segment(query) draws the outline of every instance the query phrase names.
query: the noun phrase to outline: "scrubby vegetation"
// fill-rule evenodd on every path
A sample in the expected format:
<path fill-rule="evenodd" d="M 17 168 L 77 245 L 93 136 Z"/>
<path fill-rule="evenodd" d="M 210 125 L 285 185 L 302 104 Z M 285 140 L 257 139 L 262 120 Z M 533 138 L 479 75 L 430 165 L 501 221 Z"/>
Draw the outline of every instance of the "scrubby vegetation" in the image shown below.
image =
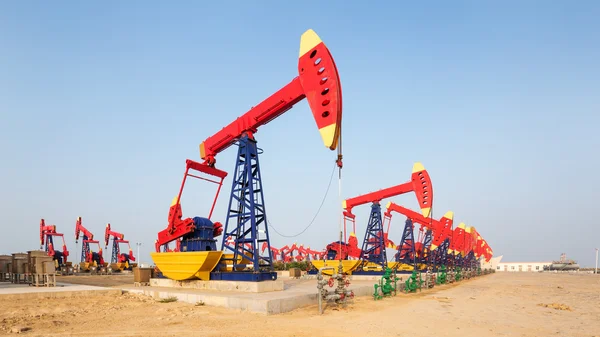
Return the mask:
<path fill-rule="evenodd" d="M 294 261 L 289 263 L 285 263 L 280 261 L 276 261 L 275 263 L 274 261 L 274 266 L 275 270 L 279 271 L 288 270 L 291 268 L 297 268 L 301 270 L 308 271 L 311 267 L 312 269 L 312 265 L 310 262 L 306 261 L 298 262 L 299 261 Z"/>

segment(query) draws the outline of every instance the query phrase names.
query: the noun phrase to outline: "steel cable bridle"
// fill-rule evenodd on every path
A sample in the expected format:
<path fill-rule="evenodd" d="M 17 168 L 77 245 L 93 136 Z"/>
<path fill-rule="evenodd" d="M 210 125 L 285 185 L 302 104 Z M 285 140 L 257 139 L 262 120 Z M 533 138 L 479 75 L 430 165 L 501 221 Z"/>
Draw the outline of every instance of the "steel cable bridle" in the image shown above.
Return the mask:
<path fill-rule="evenodd" d="M 272 225 L 268 219 L 267 218 L 267 222 L 270 228 L 274 230 L 274 232 L 280 236 L 288 238 L 291 238 L 296 237 L 302 234 L 311 227 L 314 222 L 319 214 L 323 206 L 331 186 L 331 185 L 337 164 L 335 164 L 333 170 L 332 170 L 330 178 L 327 189 L 319 207 L 316 213 L 310 222 L 302 231 L 297 234 L 293 235 L 285 235 L 281 233 Z M 341 172 L 340 175 L 341 177 Z"/>

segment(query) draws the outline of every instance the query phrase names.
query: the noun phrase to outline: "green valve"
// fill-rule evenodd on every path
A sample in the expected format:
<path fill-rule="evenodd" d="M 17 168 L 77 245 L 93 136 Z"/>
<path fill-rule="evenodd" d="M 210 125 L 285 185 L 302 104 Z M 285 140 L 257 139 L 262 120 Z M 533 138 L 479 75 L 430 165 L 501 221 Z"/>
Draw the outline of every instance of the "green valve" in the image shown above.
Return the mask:
<path fill-rule="evenodd" d="M 383 297 L 378 290 L 379 286 L 379 284 L 375 284 L 374 287 L 374 295 L 373 293 L 374 300 L 378 300 L 383 298 Z"/>
<path fill-rule="evenodd" d="M 384 297 L 395 296 L 397 288 L 397 279 L 390 268 L 386 268 L 385 273 L 379 281 L 379 283 L 374 285 L 374 289 L 375 291 L 373 295 L 374 299 L 377 300 L 381 299 Z"/>
<path fill-rule="evenodd" d="M 442 265 L 439 272 L 436 283 L 439 284 L 446 284 L 447 280 L 447 274 L 445 265 Z"/>
<path fill-rule="evenodd" d="M 455 281 L 457 281 L 461 280 L 461 269 L 460 267 L 456 267 Z"/>
<path fill-rule="evenodd" d="M 417 288 L 421 289 L 421 285 L 422 281 L 420 275 L 419 276 L 419 280 L 417 280 L 417 271 L 415 270 L 414 269 L 411 275 L 405 283 L 405 292 L 409 293 L 410 292 L 416 292 Z"/>

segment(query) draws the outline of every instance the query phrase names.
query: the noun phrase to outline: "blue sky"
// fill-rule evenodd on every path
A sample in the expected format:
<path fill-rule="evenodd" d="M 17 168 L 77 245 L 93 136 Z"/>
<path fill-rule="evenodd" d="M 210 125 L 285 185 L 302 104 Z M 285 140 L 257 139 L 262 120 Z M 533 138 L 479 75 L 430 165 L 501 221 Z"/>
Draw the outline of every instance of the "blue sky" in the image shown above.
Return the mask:
<path fill-rule="evenodd" d="M 100 238 L 107 222 L 133 242 L 142 242 L 142 261 L 147 263 L 157 232 L 165 228 L 171 199 L 178 191 L 186 158 L 199 160 L 198 144 L 295 77 L 300 34 L 312 27 L 329 46 L 340 71 L 344 101 L 342 194 L 345 198 L 408 181 L 413 163 L 420 160 L 431 174 L 435 194 L 434 215 L 437 219 L 448 210 L 455 211 L 455 221 L 476 227 L 498 254 L 510 261 L 558 259 L 563 251 L 586 267 L 594 264 L 594 247 L 600 247 L 600 231 L 594 211 L 600 196 L 599 160 L 600 84 L 600 5 L 596 2 L 479 2 L 473 1 L 377 4 L 339 2 L 232 2 L 220 4 L 182 1 L 171 4 L 141 1 L 92 3 L 65 1 L 57 3 L 13 1 L 0 4 L 0 148 L 2 153 L 0 206 L 3 231 L 0 254 L 38 248 L 38 224 L 41 217 L 66 234 L 73 261 L 78 259 L 73 236 L 76 217 L 81 216 L 86 226 Z M 280 232 L 291 236 L 305 228 L 318 208 L 328 183 L 336 153 L 324 148 L 306 102 L 302 103 L 255 134 L 263 151 L 261 162 L 269 221 Z M 317 220 L 304 234 L 291 240 L 270 232 L 273 246 L 296 242 L 320 249 L 337 238 L 340 203 L 335 180 Z M 188 184 L 182 203 L 185 216 L 207 215 L 215 187 L 198 181 Z M 216 166 L 231 173 L 235 162 L 236 147 L 218 155 Z M 224 221 L 231 181 L 227 179 L 213 219 Z M 361 240 L 369 212 L 368 204 L 355 209 Z M 397 242 L 400 238 L 403 218 L 396 215 L 390 235 Z M 415 209 L 418 205 L 411 194 L 389 199 Z"/>

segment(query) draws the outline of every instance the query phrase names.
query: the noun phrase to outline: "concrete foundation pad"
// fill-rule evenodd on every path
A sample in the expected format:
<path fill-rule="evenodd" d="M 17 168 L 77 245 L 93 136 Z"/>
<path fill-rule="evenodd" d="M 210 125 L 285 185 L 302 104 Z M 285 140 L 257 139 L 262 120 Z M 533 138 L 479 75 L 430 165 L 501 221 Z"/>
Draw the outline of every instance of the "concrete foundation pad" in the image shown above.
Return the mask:
<path fill-rule="evenodd" d="M 278 291 L 284 290 L 284 284 L 283 280 L 279 279 L 272 281 L 252 282 L 230 281 L 205 281 L 199 280 L 179 281 L 163 278 L 152 278 L 150 281 L 150 287 L 173 288 L 177 288 L 194 289 L 220 291 L 239 292 L 260 293 Z"/>
<path fill-rule="evenodd" d="M 284 290 L 259 293 L 245 293 L 237 291 L 224 291 L 204 290 L 188 288 L 150 287 L 133 287 L 121 288 L 125 291 L 142 294 L 156 298 L 163 298 L 176 297 L 180 301 L 195 304 L 201 302 L 209 306 L 215 306 L 270 315 L 288 312 L 299 308 L 318 304 L 316 280 L 289 280 L 284 283 Z M 373 282 L 363 281 L 358 281 L 351 284 L 349 289 L 354 291 L 355 296 L 371 296 L 374 290 Z M 329 290 L 335 290 L 328 287 Z"/>
<path fill-rule="evenodd" d="M 24 284 L 0 283 L 0 297 L 3 299 L 39 298 L 65 298 L 84 295 L 86 296 L 111 294 L 118 295 L 122 293 L 121 289 L 69 284 L 65 283 L 57 283 L 56 287 L 35 287 Z"/>

